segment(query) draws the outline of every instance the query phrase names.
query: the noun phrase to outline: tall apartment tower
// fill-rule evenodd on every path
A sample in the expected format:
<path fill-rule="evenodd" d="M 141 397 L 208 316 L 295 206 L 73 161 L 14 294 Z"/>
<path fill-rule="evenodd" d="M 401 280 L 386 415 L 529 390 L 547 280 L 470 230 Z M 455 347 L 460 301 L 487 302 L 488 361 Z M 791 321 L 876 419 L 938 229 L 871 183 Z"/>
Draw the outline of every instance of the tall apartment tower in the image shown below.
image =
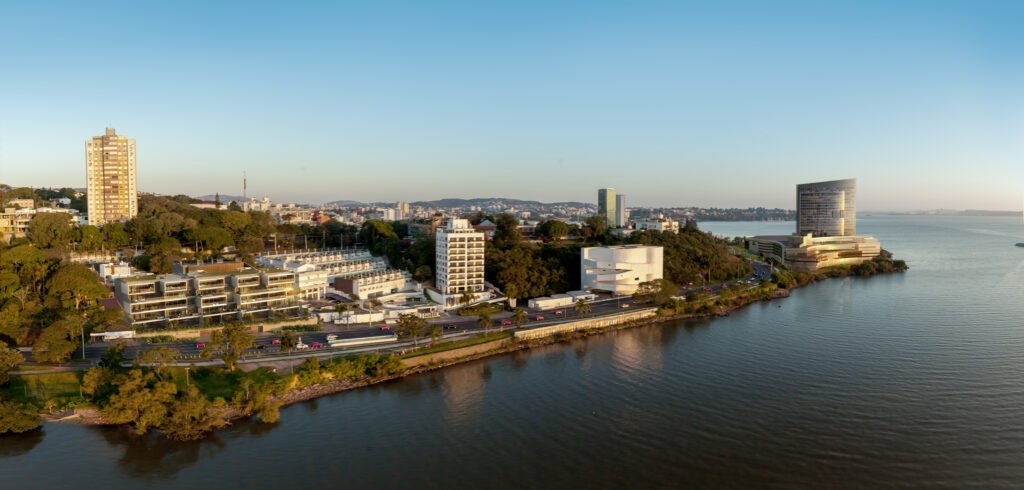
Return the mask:
<path fill-rule="evenodd" d="M 616 226 L 616 194 L 614 188 L 604 188 L 598 190 L 598 214 L 606 218 L 608 226 L 612 227 Z"/>
<path fill-rule="evenodd" d="M 465 291 L 484 292 L 484 250 L 485 234 L 474 229 L 466 219 L 448 218 L 436 232 L 436 289 L 446 297 L 446 303 L 458 302 L 461 294 Z"/>
<path fill-rule="evenodd" d="M 614 226 L 618 228 L 625 228 L 628 223 L 628 212 L 626 208 L 625 195 L 623 194 L 616 194 L 616 210 Z"/>
<path fill-rule="evenodd" d="M 856 236 L 856 178 L 832 181 L 802 184 L 797 186 L 797 234 L 803 236 L 810 234 L 817 237 Z"/>
<path fill-rule="evenodd" d="M 94 137 L 86 142 L 86 156 L 87 208 L 89 224 L 98 226 L 111 222 L 128 220 L 137 215 L 138 207 L 136 165 L 136 143 L 134 139 L 121 135 L 117 135 L 113 128 L 107 128 L 104 135 Z"/>

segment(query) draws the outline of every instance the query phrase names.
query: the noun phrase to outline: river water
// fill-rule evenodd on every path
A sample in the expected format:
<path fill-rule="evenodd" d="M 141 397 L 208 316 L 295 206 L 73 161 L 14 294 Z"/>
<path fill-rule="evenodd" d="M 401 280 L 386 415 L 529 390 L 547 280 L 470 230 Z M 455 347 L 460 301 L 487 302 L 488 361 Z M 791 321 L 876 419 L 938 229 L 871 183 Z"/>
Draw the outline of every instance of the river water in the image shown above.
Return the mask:
<path fill-rule="evenodd" d="M 644 327 L 484 360 L 284 408 L 280 424 L 271 427 L 245 420 L 198 443 L 172 443 L 157 436 L 134 438 L 122 429 L 53 425 L 30 435 L 0 438 L 0 488 L 278 488 L 630 488 L 697 487 L 736 488 L 1023 487 L 1024 474 L 1024 250 L 1013 245 L 1024 240 L 1020 218 L 875 216 L 860 219 L 860 232 L 873 235 L 912 266 L 907 275 L 829 280 L 797 291 L 788 299 L 753 305 L 725 318 Z M 787 233 L 793 223 L 708 223 L 701 227 L 726 234 Z"/>

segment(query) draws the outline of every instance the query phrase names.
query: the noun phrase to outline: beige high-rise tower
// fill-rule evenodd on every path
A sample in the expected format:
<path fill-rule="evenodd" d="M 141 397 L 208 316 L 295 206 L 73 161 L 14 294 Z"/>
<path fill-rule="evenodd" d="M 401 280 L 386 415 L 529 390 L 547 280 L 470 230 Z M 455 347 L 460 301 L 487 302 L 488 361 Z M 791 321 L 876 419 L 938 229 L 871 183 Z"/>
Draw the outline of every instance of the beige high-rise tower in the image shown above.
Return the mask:
<path fill-rule="evenodd" d="M 138 213 L 136 162 L 136 144 L 134 139 L 121 135 L 117 135 L 113 128 L 107 128 L 103 136 L 95 136 L 86 142 L 87 185 L 87 207 L 89 224 L 98 226 L 111 222 L 128 220 Z"/>

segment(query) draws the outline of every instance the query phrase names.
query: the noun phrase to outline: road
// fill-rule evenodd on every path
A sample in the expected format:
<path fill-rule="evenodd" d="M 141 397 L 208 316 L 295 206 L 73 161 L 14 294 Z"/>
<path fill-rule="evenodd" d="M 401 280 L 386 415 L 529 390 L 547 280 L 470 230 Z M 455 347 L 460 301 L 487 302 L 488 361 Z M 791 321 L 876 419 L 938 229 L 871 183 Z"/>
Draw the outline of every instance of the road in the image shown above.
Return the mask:
<path fill-rule="evenodd" d="M 383 334 L 379 324 L 336 325 L 332 323 L 322 323 L 322 332 L 294 332 L 294 336 L 309 346 L 316 343 L 327 345 L 327 336 L 333 334 L 342 339 L 376 336 Z M 479 317 L 445 314 L 441 317 L 427 320 L 432 325 L 442 325 L 444 339 L 484 331 L 483 327 L 479 325 Z M 526 309 L 529 318 L 522 328 L 543 326 L 581 318 L 574 305 L 543 310 Z M 617 311 L 625 311 L 646 307 L 648 305 L 637 305 L 630 296 L 606 297 L 590 302 L 590 311 L 586 316 L 597 316 Z M 282 354 L 273 341 L 281 337 L 281 333 L 256 333 L 256 348 L 249 352 L 254 357 L 276 356 Z M 195 341 L 158 344 L 178 350 L 184 359 L 199 360 L 202 349 Z M 750 276 L 724 284 L 730 286 L 736 284 L 755 284 L 770 275 L 770 265 L 753 261 L 755 272 Z M 85 348 L 85 359 L 94 363 L 98 361 L 113 343 L 88 343 Z M 139 340 L 132 340 L 125 343 L 125 358 L 135 358 L 140 352 L 156 346 Z M 512 312 L 504 311 L 491 316 L 492 321 L 491 330 L 513 327 L 501 325 L 503 321 L 511 320 Z M 350 352 L 394 348 L 400 344 L 344 350 Z M 685 295 L 700 291 L 701 287 L 681 288 L 678 294 Z M 716 284 L 707 288 L 713 296 L 722 289 L 723 284 Z M 81 360 L 81 350 L 76 350 L 72 358 Z M 390 326 L 392 332 L 395 327 L 393 322 Z M 537 320 L 538 315 L 544 319 Z"/>

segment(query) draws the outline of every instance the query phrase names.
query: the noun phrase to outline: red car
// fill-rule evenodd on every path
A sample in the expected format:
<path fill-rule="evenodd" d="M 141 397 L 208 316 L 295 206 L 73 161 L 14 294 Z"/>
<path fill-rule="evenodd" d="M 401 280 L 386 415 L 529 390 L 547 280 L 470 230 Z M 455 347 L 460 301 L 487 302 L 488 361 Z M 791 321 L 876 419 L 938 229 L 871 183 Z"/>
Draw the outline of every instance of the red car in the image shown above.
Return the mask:
<path fill-rule="evenodd" d="M 540 315 L 536 315 L 535 318 L 535 320 L 544 320 L 544 316 Z"/>
<path fill-rule="evenodd" d="M 281 344 L 281 340 L 279 339 L 273 339 L 271 343 L 273 344 L 271 345 L 279 345 Z"/>
<path fill-rule="evenodd" d="M 198 343 L 194 345 L 196 345 L 196 348 L 203 349 L 201 348 L 205 348 L 205 344 L 203 343 Z"/>
<path fill-rule="evenodd" d="M 323 344 L 319 343 L 312 343 L 310 347 L 314 349 L 322 348 L 323 346 Z"/>
<path fill-rule="evenodd" d="M 382 325 L 378 328 L 382 331 L 390 331 L 391 329 L 391 327 L 387 325 Z"/>
<path fill-rule="evenodd" d="M 501 326 L 507 326 L 512 324 L 512 322 L 511 321 L 506 319 L 501 321 Z"/>

